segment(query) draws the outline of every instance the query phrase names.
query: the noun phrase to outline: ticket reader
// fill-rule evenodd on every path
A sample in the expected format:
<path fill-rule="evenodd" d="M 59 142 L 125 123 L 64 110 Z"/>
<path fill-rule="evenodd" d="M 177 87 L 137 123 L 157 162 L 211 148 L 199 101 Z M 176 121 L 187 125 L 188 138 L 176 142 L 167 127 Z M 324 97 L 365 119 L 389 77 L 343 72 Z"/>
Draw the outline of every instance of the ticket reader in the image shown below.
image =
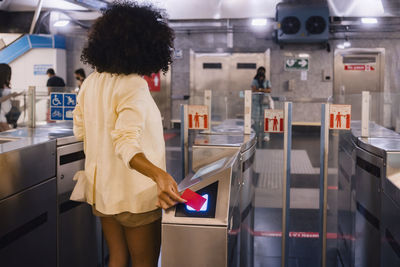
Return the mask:
<path fill-rule="evenodd" d="M 240 256 L 240 189 L 241 185 L 240 154 L 236 153 L 233 155 L 224 157 L 212 163 L 199 168 L 196 172 L 188 175 L 179 185 L 179 191 L 189 188 L 207 199 L 199 212 L 184 204 L 179 204 L 171 208 L 164 213 L 162 221 L 162 248 L 161 257 L 162 267 L 190 266 L 195 267 L 217 266 L 222 267 L 234 267 L 239 266 Z"/>

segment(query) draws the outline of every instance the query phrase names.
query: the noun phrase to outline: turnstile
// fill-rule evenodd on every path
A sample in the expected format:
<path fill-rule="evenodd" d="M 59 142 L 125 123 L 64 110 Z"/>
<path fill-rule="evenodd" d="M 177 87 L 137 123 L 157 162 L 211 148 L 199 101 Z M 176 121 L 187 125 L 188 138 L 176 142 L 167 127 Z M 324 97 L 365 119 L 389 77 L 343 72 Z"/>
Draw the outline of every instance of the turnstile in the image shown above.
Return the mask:
<path fill-rule="evenodd" d="M 370 124 L 370 138 L 360 138 L 360 122 L 353 122 L 351 133 L 341 135 L 339 145 L 339 184 L 338 207 L 338 247 L 339 263 L 343 266 L 398 266 L 393 263 L 400 259 L 399 233 L 400 227 L 393 221 L 397 218 L 393 212 L 398 203 L 395 196 L 400 193 L 399 188 L 395 186 L 389 175 L 392 171 L 389 162 L 395 165 L 400 161 L 400 135 L 373 123 Z M 386 256 L 389 252 L 391 260 Z M 386 188 L 391 188 L 387 192 Z"/>
<path fill-rule="evenodd" d="M 240 177 L 240 157 L 238 153 L 230 157 L 225 157 L 200 169 L 193 175 L 187 176 L 179 185 L 179 190 L 189 188 L 208 199 L 199 212 L 192 209 L 184 204 L 179 204 L 164 213 L 162 221 L 162 246 L 161 259 L 163 267 L 186 266 L 196 267 L 215 266 L 239 266 L 240 236 L 240 215 L 239 206 L 241 182 Z"/>
<path fill-rule="evenodd" d="M 196 173 L 188 176 L 179 184 L 179 190 L 189 188 L 202 195 L 206 195 L 209 199 L 204 211 L 196 212 L 187 208 L 186 205 L 180 204 L 166 212 L 163 217 L 162 236 L 162 266 L 227 266 L 231 267 L 242 266 L 253 267 L 253 238 L 252 231 L 254 227 L 254 197 L 253 166 L 255 151 L 255 134 L 245 135 L 239 132 L 231 133 L 221 131 L 217 133 L 198 135 L 194 141 L 192 167 Z"/>

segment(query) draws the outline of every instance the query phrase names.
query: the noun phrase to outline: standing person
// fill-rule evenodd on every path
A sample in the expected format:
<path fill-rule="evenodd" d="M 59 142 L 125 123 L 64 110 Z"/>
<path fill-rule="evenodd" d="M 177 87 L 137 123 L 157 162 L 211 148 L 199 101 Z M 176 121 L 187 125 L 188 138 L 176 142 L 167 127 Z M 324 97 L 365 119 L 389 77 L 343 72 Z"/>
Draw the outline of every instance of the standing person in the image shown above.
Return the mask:
<path fill-rule="evenodd" d="M 75 69 L 74 76 L 75 74 L 75 79 L 77 80 L 78 90 L 79 88 L 78 92 L 79 91 L 83 82 L 86 78 L 86 75 L 84 69 L 80 68 L 76 70 Z"/>
<path fill-rule="evenodd" d="M 5 131 L 10 129 L 10 127 L 8 123 L 7 122 L 6 113 L 7 115 L 10 111 L 12 107 L 11 98 L 19 95 L 21 94 L 15 93 L 11 93 L 10 84 L 12 71 L 10 66 L 8 64 L 2 63 L 0 65 L 0 131 Z"/>
<path fill-rule="evenodd" d="M 110 6 L 94 24 L 88 36 L 88 42 L 82 53 L 81 58 L 83 62 L 91 65 L 95 70 L 84 82 L 78 96 L 78 103 L 74 111 L 74 133 L 77 139 L 84 141 L 86 159 L 84 172 L 78 172 L 75 177 L 78 181 L 71 196 L 72 200 L 85 201 L 92 205 L 93 213 L 100 217 L 104 234 L 110 251 L 109 267 L 126 266 L 130 255 L 133 266 L 150 267 L 157 267 L 161 238 L 161 208 L 166 209 L 180 202 L 185 202 L 179 194 L 176 182 L 166 171 L 165 148 L 161 115 L 149 91 L 147 83 L 141 76 L 167 70 L 172 61 L 171 56 L 174 36 L 173 31 L 167 24 L 161 14 L 150 6 L 141 6 L 133 2 L 116 2 Z"/>
<path fill-rule="evenodd" d="M 47 68 L 46 74 L 47 74 L 49 78 L 46 85 L 48 88 L 49 95 L 52 92 L 62 92 L 64 91 L 65 83 L 63 79 L 61 77 L 57 76 L 56 75 L 54 69 L 50 68 L 48 70 Z"/>
<path fill-rule="evenodd" d="M 264 134 L 264 109 L 271 108 L 271 104 L 272 100 L 270 96 L 271 90 L 271 86 L 270 81 L 266 79 L 265 74 L 265 68 L 261 66 L 257 70 L 257 72 L 251 84 L 252 92 L 252 114 L 253 126 L 255 130 L 257 135 L 260 139 L 263 138 L 263 140 L 268 141 L 270 140 L 269 134 Z"/>

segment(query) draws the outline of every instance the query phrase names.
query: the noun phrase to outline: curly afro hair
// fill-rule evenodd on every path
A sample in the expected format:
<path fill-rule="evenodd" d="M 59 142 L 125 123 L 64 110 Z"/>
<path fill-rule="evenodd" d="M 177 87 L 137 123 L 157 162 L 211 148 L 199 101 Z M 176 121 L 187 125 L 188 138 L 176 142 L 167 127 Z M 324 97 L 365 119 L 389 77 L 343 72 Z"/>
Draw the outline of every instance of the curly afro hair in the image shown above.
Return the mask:
<path fill-rule="evenodd" d="M 159 72 L 161 70 L 165 73 L 172 62 L 171 54 L 173 50 L 174 31 L 167 25 L 166 20 L 161 12 L 155 9 L 150 5 L 145 5 L 141 6 L 134 2 L 120 1 L 112 4 L 109 8 L 104 11 L 102 16 L 97 19 L 89 32 L 87 45 L 83 50 L 81 57 L 83 63 L 89 64 L 99 72 L 106 72 L 114 74 L 123 74 L 128 75 L 134 73 L 141 75 L 148 75 Z"/>

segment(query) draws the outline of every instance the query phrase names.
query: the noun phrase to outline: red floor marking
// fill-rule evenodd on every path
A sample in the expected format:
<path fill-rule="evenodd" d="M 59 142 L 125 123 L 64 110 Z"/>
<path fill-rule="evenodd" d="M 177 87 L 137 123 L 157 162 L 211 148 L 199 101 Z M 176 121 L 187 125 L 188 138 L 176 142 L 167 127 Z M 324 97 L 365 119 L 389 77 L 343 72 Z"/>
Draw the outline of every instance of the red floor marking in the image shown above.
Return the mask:
<path fill-rule="evenodd" d="M 328 190 L 338 190 L 338 186 L 328 186 Z"/>
<path fill-rule="evenodd" d="M 166 141 L 173 138 L 178 134 L 174 133 L 164 133 L 164 140 Z"/>

